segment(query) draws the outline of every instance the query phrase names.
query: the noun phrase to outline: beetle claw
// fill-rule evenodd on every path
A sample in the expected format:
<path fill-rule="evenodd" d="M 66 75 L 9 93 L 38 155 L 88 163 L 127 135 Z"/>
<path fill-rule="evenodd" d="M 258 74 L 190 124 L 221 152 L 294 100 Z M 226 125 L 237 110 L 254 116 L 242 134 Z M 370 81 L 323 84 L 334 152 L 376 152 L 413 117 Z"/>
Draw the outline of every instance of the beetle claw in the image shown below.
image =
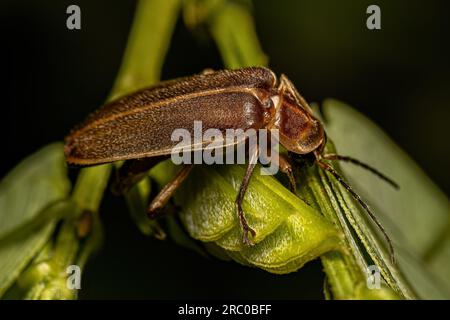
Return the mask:
<path fill-rule="evenodd" d="M 249 238 L 248 234 L 250 233 L 253 239 L 254 237 L 255 239 L 256 234 L 255 230 L 251 228 L 248 224 L 243 211 L 240 203 L 237 200 L 236 205 L 236 207 L 239 219 L 243 234 L 243 243 L 249 246 L 253 246 L 255 243 Z"/>
<path fill-rule="evenodd" d="M 243 231 L 243 243 L 248 246 L 253 246 L 255 245 L 254 241 L 249 238 L 249 233 L 251 234 L 252 238 L 255 238 L 256 234 L 256 233 L 253 229 L 249 227 L 247 223 L 245 222 L 242 227 Z"/>

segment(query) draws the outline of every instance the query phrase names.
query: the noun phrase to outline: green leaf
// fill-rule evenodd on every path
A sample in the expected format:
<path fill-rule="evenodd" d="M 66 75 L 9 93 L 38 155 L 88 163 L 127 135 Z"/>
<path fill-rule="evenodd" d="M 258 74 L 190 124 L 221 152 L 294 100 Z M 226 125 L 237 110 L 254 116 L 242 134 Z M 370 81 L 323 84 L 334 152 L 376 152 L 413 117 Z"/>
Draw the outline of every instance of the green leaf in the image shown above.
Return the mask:
<path fill-rule="evenodd" d="M 50 236 L 54 228 L 55 223 L 48 223 L 35 231 L 19 239 L 15 239 L 8 241 L 3 241 L 0 245 L 0 298 L 4 293 L 18 277 L 22 271 L 35 255 L 45 244 L 47 240 Z"/>
<path fill-rule="evenodd" d="M 56 143 L 47 146 L 25 159 L 12 170 L 0 183 L 0 296 L 5 292 L 27 264 L 46 242 L 54 227 L 54 223 L 50 222 L 43 226 L 40 217 L 44 216 L 53 221 L 59 214 L 60 210 L 54 210 L 62 205 L 58 202 L 66 198 L 70 190 L 70 183 L 66 174 L 66 167 L 62 150 L 62 144 Z M 22 231 L 26 228 L 27 232 Z"/>
<path fill-rule="evenodd" d="M 354 218 L 353 225 L 373 260 L 378 264 L 387 280 L 391 279 L 397 286 L 412 287 L 419 298 L 434 299 L 450 298 L 450 270 L 448 266 L 450 259 L 449 219 L 450 215 L 448 198 L 426 175 L 383 131 L 367 118 L 348 106 L 335 100 L 326 100 L 323 105 L 327 133 L 333 139 L 338 153 L 351 156 L 369 164 L 393 179 L 400 185 L 400 190 L 396 190 L 367 171 L 350 164 L 341 163 L 342 171 L 353 186 L 369 204 L 387 231 L 394 243 L 398 262 L 398 266 L 392 264 L 382 238 L 364 212 L 354 208 L 350 208 Z M 345 203 L 352 204 L 352 199 L 343 189 L 341 194 Z"/>
<path fill-rule="evenodd" d="M 5 236 L 13 230 L 30 222 L 47 206 L 65 197 L 68 193 L 70 189 L 70 183 L 66 176 L 66 167 L 62 150 L 62 146 L 59 142 L 47 146 L 25 159 L 12 170 L 0 183 L 0 239 Z"/>
<path fill-rule="evenodd" d="M 254 173 L 244 200 L 243 207 L 249 223 L 256 232 L 255 245 L 250 247 L 243 244 L 241 227 L 238 221 L 234 203 L 245 169 L 241 166 L 196 166 L 190 176 L 180 189 L 175 196 L 175 202 L 182 207 L 181 218 L 187 230 L 193 238 L 208 242 L 213 242 L 227 251 L 231 258 L 241 263 L 258 267 L 274 273 L 289 273 L 297 270 L 307 262 L 331 250 L 339 250 L 341 246 L 341 235 L 338 230 L 316 211 L 293 194 L 287 191 L 274 177 L 259 175 L 259 167 Z"/>

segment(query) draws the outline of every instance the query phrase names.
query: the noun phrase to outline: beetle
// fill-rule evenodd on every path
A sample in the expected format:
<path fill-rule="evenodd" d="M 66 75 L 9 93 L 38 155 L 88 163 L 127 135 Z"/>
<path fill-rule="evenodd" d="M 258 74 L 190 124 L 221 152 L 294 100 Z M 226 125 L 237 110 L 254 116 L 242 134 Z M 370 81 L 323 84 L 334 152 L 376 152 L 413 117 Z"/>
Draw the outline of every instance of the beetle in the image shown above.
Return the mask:
<path fill-rule="evenodd" d="M 108 103 L 93 113 L 82 123 L 75 128 L 66 139 L 65 154 L 67 163 L 77 165 L 92 165 L 125 160 L 129 160 L 120 168 L 115 188 L 118 193 L 123 193 L 144 176 L 146 172 L 162 158 L 169 156 L 176 143 L 171 138 L 171 133 L 176 129 L 181 127 L 192 131 L 194 121 L 201 120 L 205 128 L 215 128 L 224 131 L 228 129 L 279 129 L 279 142 L 292 154 L 300 156 L 312 156 L 314 163 L 337 179 L 360 204 L 379 228 L 387 240 L 392 258 L 394 251 L 390 238 L 369 207 L 353 189 L 326 160 L 343 160 L 359 165 L 371 171 L 394 186 L 398 187 L 393 181 L 368 165 L 350 157 L 323 153 L 326 142 L 326 134 L 322 123 L 315 117 L 311 108 L 287 77 L 282 74 L 279 79 L 270 69 L 262 67 L 249 67 L 234 70 L 208 71 L 193 76 L 166 81 L 120 98 Z M 147 214 L 151 217 L 155 217 L 188 175 L 193 166 L 186 163 L 170 183 L 166 185 L 149 205 Z M 252 244 L 248 234 L 255 236 L 255 232 L 248 224 L 242 209 L 242 203 L 252 174 L 257 163 L 249 161 L 246 171 L 235 201 L 236 209 L 243 232 L 243 241 L 248 244 Z M 292 187 L 296 187 L 290 160 L 280 156 L 280 170 L 288 175 Z M 259 154 L 256 147 L 248 157 L 255 157 Z"/>

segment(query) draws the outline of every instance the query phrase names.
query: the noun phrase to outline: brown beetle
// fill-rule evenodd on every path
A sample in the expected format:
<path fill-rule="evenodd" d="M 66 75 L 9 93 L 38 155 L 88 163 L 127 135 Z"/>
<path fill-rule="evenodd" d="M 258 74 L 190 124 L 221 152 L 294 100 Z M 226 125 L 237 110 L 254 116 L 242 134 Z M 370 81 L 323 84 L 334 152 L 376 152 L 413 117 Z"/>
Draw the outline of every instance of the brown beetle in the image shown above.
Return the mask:
<path fill-rule="evenodd" d="M 140 179 L 162 157 L 167 157 L 176 144 L 171 138 L 172 131 L 181 127 L 192 131 L 194 121 L 201 120 L 205 128 L 216 128 L 222 131 L 229 129 L 279 129 L 279 142 L 290 152 L 299 155 L 312 155 L 319 166 L 333 175 L 352 195 L 361 205 L 378 226 L 386 238 L 393 258 L 393 248 L 389 237 L 368 206 L 331 166 L 322 160 L 345 160 L 362 166 L 395 186 L 394 182 L 369 166 L 349 157 L 322 154 L 326 141 L 326 136 L 321 122 L 315 118 L 309 105 L 301 96 L 286 76 L 281 75 L 279 82 L 271 70 L 261 67 L 253 67 L 234 70 L 208 71 L 198 75 L 164 82 L 157 85 L 126 96 L 105 105 L 91 115 L 66 138 L 65 152 L 67 163 L 79 165 L 91 165 L 131 159 L 120 168 L 116 190 L 123 192 Z M 148 207 L 149 216 L 154 217 L 188 175 L 193 165 L 184 165 L 172 182 L 165 186 Z M 248 226 L 241 205 L 252 174 L 256 165 L 250 161 L 236 199 L 236 208 L 243 231 L 243 238 L 246 243 L 251 243 L 248 237 L 249 232 L 254 236 L 256 232 Z M 291 186 L 296 186 L 289 161 L 281 157 L 279 161 L 281 170 L 289 175 Z M 256 157 L 259 149 L 256 148 L 250 157 Z"/>

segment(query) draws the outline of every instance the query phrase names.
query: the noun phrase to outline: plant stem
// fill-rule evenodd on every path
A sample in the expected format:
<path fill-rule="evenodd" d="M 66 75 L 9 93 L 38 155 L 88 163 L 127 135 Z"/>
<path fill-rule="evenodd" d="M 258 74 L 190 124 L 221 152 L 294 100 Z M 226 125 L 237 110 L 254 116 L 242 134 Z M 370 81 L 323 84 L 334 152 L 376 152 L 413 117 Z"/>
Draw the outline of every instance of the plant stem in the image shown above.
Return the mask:
<path fill-rule="evenodd" d="M 362 270 L 362 263 L 356 260 L 353 255 L 349 254 L 350 248 L 347 242 L 349 235 L 347 231 L 345 221 L 341 221 L 340 216 L 336 211 L 340 209 L 329 185 L 317 168 L 311 168 L 302 171 L 301 175 L 307 176 L 307 182 L 303 184 L 299 190 L 299 195 L 319 210 L 327 219 L 331 221 L 342 230 L 346 237 L 342 240 L 343 252 L 331 252 L 324 254 L 321 258 L 328 281 L 333 299 L 349 299 L 355 297 L 355 289 L 359 283 L 364 281 Z"/>
<path fill-rule="evenodd" d="M 131 92 L 159 81 L 165 56 L 169 46 L 173 32 L 181 6 L 181 0 L 140 0 L 138 4 L 132 28 L 129 35 L 128 42 L 124 55 L 123 61 L 112 91 L 111 97 L 116 97 Z"/>
<path fill-rule="evenodd" d="M 113 98 L 152 84 L 159 79 L 163 62 L 173 31 L 180 6 L 181 0 L 140 0 L 137 7 L 135 16 L 121 67 L 109 97 Z M 74 188 L 73 198 L 82 210 L 88 210 L 92 212 L 97 212 L 111 171 L 111 165 L 107 164 L 83 169 L 80 173 Z"/>
<path fill-rule="evenodd" d="M 216 42 L 225 65 L 229 68 L 237 68 L 247 66 L 267 66 L 268 60 L 262 49 L 257 36 L 253 20 L 251 15 L 245 6 L 230 2 L 224 2 L 220 8 L 215 11 L 213 17 L 210 21 L 210 26 L 211 32 Z"/>
<path fill-rule="evenodd" d="M 166 53 L 179 11 L 181 0 L 139 0 L 134 20 L 120 70 L 114 84 L 109 100 L 149 85 L 155 82 L 159 79 L 164 58 Z M 78 177 L 73 191 L 72 198 L 79 209 L 80 214 L 86 213 L 92 215 L 88 223 L 91 229 L 89 237 L 81 249 L 79 245 L 79 237 L 75 225 L 77 221 L 68 219 L 64 224 L 59 236 L 60 241 L 56 242 L 55 251 L 57 260 L 64 263 L 70 261 L 79 265 L 84 265 L 88 257 L 101 243 L 102 234 L 98 214 L 99 207 L 112 170 L 112 164 L 106 164 L 82 169 Z M 77 223 L 83 223 L 79 219 Z"/>

